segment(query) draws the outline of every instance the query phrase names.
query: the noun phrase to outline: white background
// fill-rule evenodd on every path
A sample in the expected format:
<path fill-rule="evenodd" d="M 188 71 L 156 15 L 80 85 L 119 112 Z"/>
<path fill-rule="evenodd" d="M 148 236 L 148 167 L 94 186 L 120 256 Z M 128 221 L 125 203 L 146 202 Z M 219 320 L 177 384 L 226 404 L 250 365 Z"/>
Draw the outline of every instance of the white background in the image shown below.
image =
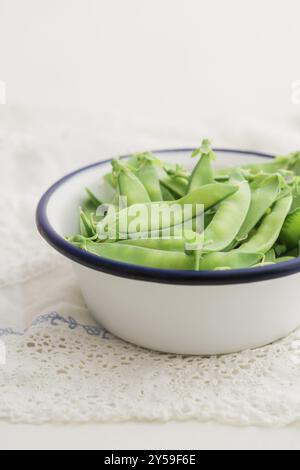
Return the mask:
<path fill-rule="evenodd" d="M 200 140 L 203 122 L 212 129 L 216 145 L 223 145 L 226 128 L 226 143 L 268 151 L 293 150 L 292 146 L 300 145 L 300 105 L 292 105 L 291 84 L 300 78 L 300 2 L 296 0 L 28 0 L 0 0 L 0 79 L 7 84 L 7 106 L 0 106 L 0 125 L 5 126 L 14 113 L 39 120 L 39 109 L 47 109 L 52 116 L 64 113 L 74 116 L 89 116 L 88 123 L 101 122 L 116 140 L 127 132 L 128 122 L 135 123 L 136 132 L 145 135 L 145 139 L 137 139 L 140 145 L 151 141 L 151 131 L 163 128 L 164 136 L 170 134 L 169 143 L 196 144 L 197 128 Z M 8 426 L 4 423 L 0 427 L 0 445 L 7 447 L 91 446 L 111 448 L 126 447 L 202 447 L 211 448 L 232 447 L 296 447 L 300 440 L 299 426 L 284 430 L 241 430 L 219 425 L 190 423 L 161 425 L 131 424 L 60 428 L 47 426 L 39 427 Z M 290 139 L 280 139 L 283 128 Z M 117 148 L 111 138 L 111 153 Z M 134 147 L 135 142 L 133 138 L 129 144 Z"/>
<path fill-rule="evenodd" d="M 0 78 L 7 82 L 9 102 L 34 106 L 47 106 L 64 109 L 69 108 L 87 110 L 101 114 L 113 109 L 123 115 L 149 114 L 160 119 L 163 114 L 183 122 L 208 116 L 213 117 L 225 114 L 228 120 L 247 115 L 267 119 L 296 114 L 291 102 L 291 83 L 300 78 L 299 40 L 300 3 L 296 0 L 255 0 L 251 1 L 229 0 L 78 0 L 0 0 Z"/>

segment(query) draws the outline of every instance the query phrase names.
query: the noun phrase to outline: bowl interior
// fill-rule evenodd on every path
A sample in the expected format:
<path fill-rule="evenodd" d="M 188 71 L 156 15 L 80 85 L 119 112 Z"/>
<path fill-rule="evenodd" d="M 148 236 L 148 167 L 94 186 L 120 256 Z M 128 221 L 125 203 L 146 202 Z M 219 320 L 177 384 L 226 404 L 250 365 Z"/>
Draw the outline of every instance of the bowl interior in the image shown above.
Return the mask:
<path fill-rule="evenodd" d="M 57 234 L 63 237 L 77 233 L 79 228 L 78 215 L 78 210 L 86 197 L 85 188 L 88 187 L 94 191 L 104 203 L 110 201 L 112 196 L 112 191 L 108 184 L 103 181 L 103 176 L 111 170 L 110 162 L 106 161 L 85 169 L 65 178 L 62 183 L 57 185 L 48 202 L 47 209 L 47 216 L 50 224 Z M 263 156 L 247 154 L 241 152 L 221 151 L 216 151 L 217 157 L 216 166 L 221 167 L 235 165 L 240 165 L 250 163 L 261 162 L 264 160 L 268 161 L 267 157 Z M 158 157 L 168 162 L 182 164 L 191 169 L 196 162 L 190 158 L 191 150 L 175 151 L 168 151 L 154 152 Z"/>

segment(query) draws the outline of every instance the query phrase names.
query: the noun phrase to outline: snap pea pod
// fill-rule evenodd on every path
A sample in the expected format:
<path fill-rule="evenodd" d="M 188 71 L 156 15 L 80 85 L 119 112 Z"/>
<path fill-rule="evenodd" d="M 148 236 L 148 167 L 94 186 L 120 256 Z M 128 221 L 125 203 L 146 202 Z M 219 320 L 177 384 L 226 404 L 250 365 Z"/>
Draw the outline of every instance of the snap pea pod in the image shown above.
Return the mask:
<path fill-rule="evenodd" d="M 82 210 L 87 214 L 94 213 L 97 211 L 98 207 L 102 205 L 102 203 L 98 197 L 88 188 L 86 188 L 87 198 L 84 202 L 82 206 Z"/>
<path fill-rule="evenodd" d="M 275 262 L 276 264 L 279 263 L 285 262 L 295 259 L 295 257 L 291 256 L 286 256 L 282 257 L 276 258 Z"/>
<path fill-rule="evenodd" d="M 270 177 L 270 174 L 261 173 L 256 175 L 255 175 L 253 179 L 249 182 L 250 188 L 253 192 L 254 191 L 259 188 L 263 185 L 266 179 Z"/>
<path fill-rule="evenodd" d="M 247 215 L 250 206 L 251 198 L 251 193 L 249 185 L 246 181 L 239 182 L 238 190 L 231 196 L 222 202 L 210 224 L 208 226 L 205 231 L 205 238 L 204 251 L 208 252 L 225 250 L 232 243 L 240 229 Z"/>
<path fill-rule="evenodd" d="M 203 236 L 197 233 L 190 230 L 184 230 L 184 228 L 180 228 L 180 231 L 176 232 L 171 237 L 166 239 L 160 238 L 153 239 L 151 238 L 142 238 L 122 240 L 117 242 L 118 244 L 134 246 L 163 251 L 172 251 L 181 252 L 194 251 L 193 248 L 197 243 L 202 250 L 203 240 Z"/>
<path fill-rule="evenodd" d="M 138 168 L 140 163 L 140 159 L 142 155 L 150 155 L 150 152 L 143 152 L 141 153 L 136 153 L 132 154 L 128 160 L 126 160 L 126 166 L 130 168 L 132 170 L 134 170 Z"/>
<path fill-rule="evenodd" d="M 188 255 L 183 252 L 168 251 L 156 250 L 116 243 L 111 244 L 105 243 L 96 243 L 90 240 L 85 240 L 80 247 L 88 252 L 104 258 L 135 265 L 161 269 L 190 270 L 194 270 L 196 260 L 194 256 Z"/>
<path fill-rule="evenodd" d="M 295 258 L 300 257 L 300 245 L 299 243 L 298 247 L 291 250 L 285 251 L 283 254 L 282 252 L 282 256 L 287 256 Z M 278 257 L 280 257 L 279 254 Z"/>
<path fill-rule="evenodd" d="M 298 176 L 296 176 L 293 181 L 292 186 L 293 203 L 291 208 L 291 212 L 292 212 L 296 209 L 300 208 L 300 177 Z"/>
<path fill-rule="evenodd" d="M 261 224 L 255 233 L 250 239 L 250 240 L 240 246 L 236 251 L 241 252 L 258 252 L 267 253 L 274 245 L 278 238 L 285 220 L 289 212 L 292 202 L 292 196 L 288 196 L 276 202 L 271 212 L 265 216 Z"/>
<path fill-rule="evenodd" d="M 92 237 L 89 238 L 81 235 L 74 235 L 76 236 L 72 236 L 66 237 L 66 241 L 67 240 L 74 246 L 81 248 L 84 246 L 87 241 L 91 241 L 95 243 L 97 242 L 97 238 L 96 236 Z"/>
<path fill-rule="evenodd" d="M 125 196 L 127 199 L 127 205 L 130 206 L 134 204 L 141 204 L 151 202 L 149 195 L 146 189 L 142 183 L 136 175 L 127 167 L 117 160 L 114 160 L 112 163 L 115 174 L 117 179 L 119 192 L 120 196 Z"/>
<path fill-rule="evenodd" d="M 130 208 L 124 209 L 117 214 L 117 217 L 113 216 L 108 216 L 97 225 L 97 232 L 101 240 L 108 238 L 112 232 L 116 232 L 116 236 L 122 238 L 128 238 L 128 234 L 136 232 L 134 224 L 138 215 L 130 215 L 136 212 L 144 212 L 139 221 L 139 232 L 145 234 L 165 229 L 182 224 L 186 221 L 195 218 L 205 211 L 217 204 L 237 191 L 238 185 L 215 183 L 206 185 L 176 201 L 168 201 L 161 203 L 154 203 L 139 205 L 135 205 Z M 166 217 L 156 217 L 152 220 L 152 214 L 164 208 L 169 209 L 169 214 L 166 210 Z M 187 214 L 187 211 L 183 210 L 186 206 L 190 206 L 191 210 Z M 170 213 L 173 218 L 170 223 Z"/>
<path fill-rule="evenodd" d="M 88 195 L 88 197 L 89 199 L 96 209 L 103 203 L 94 193 L 91 189 L 87 188 L 86 187 L 86 192 Z"/>
<path fill-rule="evenodd" d="M 142 154 L 137 157 L 139 164 L 136 170 L 136 174 L 139 179 L 143 184 L 150 197 L 151 201 L 161 201 L 163 198 L 159 178 L 155 166 L 155 159 L 151 154 L 147 153 L 148 154 Z"/>
<path fill-rule="evenodd" d="M 82 210 L 85 214 L 90 215 L 88 214 L 95 213 L 97 211 L 98 205 L 96 209 L 95 206 L 91 200 L 90 199 L 86 199 L 83 204 L 82 206 Z"/>
<path fill-rule="evenodd" d="M 278 243 L 280 242 L 278 240 L 274 245 L 273 249 L 274 249 L 276 256 L 276 257 L 287 256 L 297 256 L 299 255 L 295 255 L 295 250 L 298 250 L 296 249 L 290 250 L 288 251 L 286 246 L 282 244 Z"/>
<path fill-rule="evenodd" d="M 268 178 L 264 179 L 262 185 L 253 191 L 252 191 L 250 207 L 246 217 L 236 237 L 236 241 L 241 241 L 246 239 L 251 231 L 257 224 L 262 218 L 268 209 L 272 206 L 276 199 L 279 193 L 280 187 L 279 177 L 275 175 Z"/>
<path fill-rule="evenodd" d="M 138 167 L 139 165 L 138 159 L 141 154 L 132 154 L 129 159 L 125 161 L 122 160 L 122 165 L 134 172 Z M 117 189 L 118 184 L 117 183 L 117 179 L 114 174 L 114 172 L 110 172 L 110 173 L 105 174 L 103 178 L 112 188 Z"/>
<path fill-rule="evenodd" d="M 270 266 L 275 264 L 275 262 L 263 262 L 256 264 L 250 267 L 254 268 L 261 267 Z"/>
<path fill-rule="evenodd" d="M 267 162 L 261 163 L 256 163 L 243 165 L 239 168 L 246 170 L 249 170 L 252 174 L 265 173 L 275 173 L 283 169 L 292 170 L 297 167 L 297 165 L 300 160 L 300 154 L 297 152 L 284 156 L 279 156 Z M 231 175 L 232 172 L 235 171 L 236 167 L 230 167 L 228 168 L 222 168 L 216 170 L 216 178 L 218 178 Z"/>
<path fill-rule="evenodd" d="M 263 255 L 260 253 L 239 253 L 235 251 L 228 252 L 220 252 L 210 253 L 206 255 L 200 260 L 199 265 L 199 270 L 213 270 L 226 267 L 232 269 L 237 269 L 249 267 L 256 264 L 262 259 Z"/>
<path fill-rule="evenodd" d="M 117 187 L 117 180 L 114 176 L 113 173 L 107 173 L 109 174 L 105 174 L 103 178 L 106 183 L 114 189 L 118 188 Z"/>
<path fill-rule="evenodd" d="M 178 239 L 174 237 L 169 238 L 171 239 L 153 239 L 149 238 L 141 239 L 134 239 L 122 240 L 117 242 L 118 244 L 134 246 L 155 250 L 166 251 L 185 252 L 186 241 L 183 239 Z"/>
<path fill-rule="evenodd" d="M 214 179 L 214 172 L 212 164 L 212 161 L 215 160 L 215 156 L 212 150 L 210 141 L 206 139 L 207 140 L 203 140 L 202 145 L 192 153 L 192 157 L 199 157 L 198 163 L 194 169 L 191 176 L 187 192 L 191 192 L 200 187 L 207 184 L 213 183 Z"/>
<path fill-rule="evenodd" d="M 294 172 L 295 175 L 300 176 L 300 152 L 298 151 L 291 153 L 288 157 L 289 161 L 288 165 L 288 169 Z"/>
<path fill-rule="evenodd" d="M 283 244 L 288 250 L 298 247 L 300 240 L 300 207 L 289 214 L 286 219 L 284 223 L 281 231 L 279 237 L 279 243 Z"/>
<path fill-rule="evenodd" d="M 187 194 L 188 186 L 188 179 L 184 177 L 176 176 L 170 176 L 170 175 L 160 180 L 162 186 L 168 190 L 175 194 L 176 198 L 180 198 Z"/>
<path fill-rule="evenodd" d="M 275 262 L 276 260 L 276 253 L 274 249 L 269 250 L 265 255 L 264 258 L 264 262 Z"/>
<path fill-rule="evenodd" d="M 163 167 L 164 171 L 168 176 L 162 176 L 160 181 L 162 186 L 163 186 L 174 194 L 176 199 L 180 198 L 187 194 L 188 184 L 189 186 L 189 180 L 190 176 L 186 169 L 181 165 L 176 165 L 176 166 L 168 164 L 164 164 Z"/>
<path fill-rule="evenodd" d="M 82 210 L 80 210 L 80 232 L 83 237 L 88 237 L 86 238 L 94 237 L 96 234 L 96 226 L 95 226 L 92 213 L 88 214 L 87 214 Z"/>
<path fill-rule="evenodd" d="M 204 217 L 204 229 L 205 229 L 209 226 L 213 219 L 216 213 L 216 210 L 213 210 L 205 212 Z"/>
<path fill-rule="evenodd" d="M 277 258 L 272 261 L 269 261 L 265 260 L 262 262 L 252 266 L 253 267 L 259 267 L 268 266 L 285 262 L 295 259 L 297 257 L 291 256 L 284 256 L 286 257 L 281 257 Z"/>
<path fill-rule="evenodd" d="M 173 193 L 168 189 L 161 184 L 160 183 L 161 189 L 162 197 L 164 201 L 174 201 L 175 199 L 175 197 Z"/>

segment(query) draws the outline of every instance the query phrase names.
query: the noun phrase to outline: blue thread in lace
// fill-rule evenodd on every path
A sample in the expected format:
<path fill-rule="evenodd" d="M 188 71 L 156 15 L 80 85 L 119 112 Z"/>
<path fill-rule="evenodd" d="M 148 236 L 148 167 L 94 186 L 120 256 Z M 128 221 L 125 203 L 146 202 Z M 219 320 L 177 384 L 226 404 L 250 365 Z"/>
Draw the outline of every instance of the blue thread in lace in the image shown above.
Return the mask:
<path fill-rule="evenodd" d="M 80 328 L 84 330 L 87 334 L 91 336 L 95 336 L 99 337 L 103 339 L 108 339 L 112 336 L 109 332 L 102 327 L 98 325 L 88 325 L 82 324 L 70 316 L 66 318 L 55 312 L 53 312 L 48 314 L 42 315 L 37 318 L 32 322 L 31 326 L 36 326 L 44 323 L 48 323 L 52 326 L 56 327 L 60 324 L 65 324 L 69 329 L 74 330 Z M 22 336 L 28 329 L 23 332 L 16 331 L 11 328 L 7 328 L 3 329 L 0 329 L 0 337 L 9 336 L 9 335 Z"/>

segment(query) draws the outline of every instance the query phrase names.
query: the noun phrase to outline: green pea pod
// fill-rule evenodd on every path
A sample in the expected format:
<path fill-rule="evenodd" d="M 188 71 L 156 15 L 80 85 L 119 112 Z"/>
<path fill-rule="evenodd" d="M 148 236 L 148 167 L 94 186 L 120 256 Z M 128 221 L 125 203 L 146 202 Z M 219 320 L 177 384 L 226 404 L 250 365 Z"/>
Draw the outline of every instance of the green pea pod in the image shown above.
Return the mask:
<path fill-rule="evenodd" d="M 284 223 L 281 231 L 279 237 L 279 242 L 283 244 L 289 250 L 298 247 L 300 239 L 300 207 L 289 214 L 286 219 Z"/>
<path fill-rule="evenodd" d="M 271 177 L 270 176 L 269 174 L 262 173 L 260 174 L 255 175 L 251 182 L 250 183 L 249 182 L 251 191 L 255 192 L 254 191 L 262 186 L 267 178 Z"/>
<path fill-rule="evenodd" d="M 161 184 L 160 183 L 161 189 L 162 197 L 164 201 L 174 201 L 175 199 L 175 197 L 173 193 L 168 189 Z"/>
<path fill-rule="evenodd" d="M 212 164 L 212 161 L 215 160 L 215 155 L 211 148 L 211 144 L 209 140 L 203 140 L 201 147 L 200 147 L 193 152 L 192 157 L 199 157 L 199 161 L 191 175 L 188 190 L 188 192 L 192 192 L 202 186 L 208 184 L 213 183 L 214 179 L 214 172 Z"/>
<path fill-rule="evenodd" d="M 80 232 L 83 237 L 88 237 L 86 238 L 94 237 L 96 233 L 95 228 L 96 230 L 93 219 L 93 214 L 91 213 L 87 215 L 84 211 L 80 210 Z"/>
<path fill-rule="evenodd" d="M 205 238 L 204 251 L 210 252 L 215 251 L 221 251 L 229 247 L 237 235 L 247 215 L 251 200 L 251 193 L 249 185 L 246 181 L 241 181 L 238 186 L 238 190 L 233 195 L 222 202 L 210 224 L 208 226 L 205 231 Z"/>
<path fill-rule="evenodd" d="M 96 210 L 99 206 L 103 205 L 102 204 L 102 201 L 88 188 L 86 188 L 86 191 L 90 200 L 93 204 Z"/>
<path fill-rule="evenodd" d="M 126 162 L 126 167 L 127 165 L 130 169 L 134 170 L 138 168 L 140 163 L 140 159 L 141 155 L 145 155 L 150 153 L 146 152 L 144 153 L 138 153 L 132 154 L 128 160 Z"/>
<path fill-rule="evenodd" d="M 183 239 L 175 238 L 174 236 L 169 239 L 154 239 L 150 238 L 134 239 L 122 240 L 117 242 L 118 244 L 134 246 L 155 250 L 164 251 L 168 251 L 183 252 L 185 251 L 186 241 Z"/>
<path fill-rule="evenodd" d="M 187 194 L 188 187 L 190 175 L 185 168 L 181 165 L 171 165 L 167 163 L 162 164 L 163 169 L 167 176 L 162 176 L 160 181 L 161 185 L 173 193 L 176 199 L 180 198 Z"/>
<path fill-rule="evenodd" d="M 204 215 L 204 229 L 205 229 L 209 226 L 213 219 L 216 213 L 215 209 L 210 211 L 207 211 Z"/>
<path fill-rule="evenodd" d="M 249 170 L 253 175 L 261 173 L 267 173 L 269 174 L 276 173 L 281 170 L 292 170 L 297 167 L 298 163 L 300 160 L 300 152 L 296 152 L 285 156 L 279 156 L 267 162 L 242 165 L 240 168 L 245 170 Z M 219 178 L 225 175 L 231 175 L 232 171 L 234 171 L 236 167 L 230 168 L 222 168 L 216 170 L 216 178 Z"/>
<path fill-rule="evenodd" d="M 73 245 L 79 248 L 82 248 L 88 240 L 90 241 L 97 242 L 97 236 L 89 237 L 90 238 L 80 235 L 74 235 L 76 236 L 65 237 L 67 241 L 71 243 Z"/>
<path fill-rule="evenodd" d="M 117 189 L 117 180 L 112 173 L 107 173 L 109 174 L 105 174 L 103 178 L 106 183 L 114 189 Z"/>
<path fill-rule="evenodd" d="M 138 217 L 138 232 L 142 234 L 147 234 L 179 225 L 198 216 L 205 211 L 217 204 L 237 191 L 238 185 L 214 183 L 212 184 L 203 186 L 197 190 L 176 201 L 168 201 L 161 203 L 155 203 L 136 205 L 122 210 L 117 215 L 108 216 L 97 225 L 97 232 L 101 240 L 111 238 L 111 234 L 115 234 L 117 238 L 123 238 L 127 239 L 131 233 L 137 233 L 136 225 Z M 154 213 L 160 213 L 162 210 L 166 216 L 152 217 Z M 188 206 L 189 211 L 185 210 Z"/>
<path fill-rule="evenodd" d="M 134 204 L 141 204 L 151 202 L 149 195 L 146 189 L 143 184 L 135 174 L 127 167 L 117 160 L 113 160 L 112 165 L 117 178 L 118 183 L 119 195 L 127 197 L 127 205 L 130 206 Z"/>
<path fill-rule="evenodd" d="M 296 209 L 300 208 L 300 177 L 298 176 L 296 177 L 295 177 L 293 182 L 292 183 L 292 187 L 293 203 L 291 208 L 291 212 L 292 212 Z"/>
<path fill-rule="evenodd" d="M 298 247 L 291 250 L 286 251 L 282 254 L 284 257 L 286 256 L 295 258 L 300 257 L 300 242 L 298 246 Z M 281 255 L 277 256 L 280 257 L 280 256 Z"/>
<path fill-rule="evenodd" d="M 264 262 L 273 262 L 273 264 L 276 260 L 276 253 L 274 249 L 269 250 L 265 255 L 264 258 Z"/>
<path fill-rule="evenodd" d="M 261 267 L 270 266 L 275 264 L 275 262 L 263 262 L 256 264 L 250 267 L 254 268 Z"/>
<path fill-rule="evenodd" d="M 98 207 L 102 205 L 102 203 L 89 188 L 86 188 L 86 192 L 88 196 L 84 203 L 83 202 L 82 208 L 83 212 L 84 212 L 88 215 L 92 213 L 96 213 Z"/>
<path fill-rule="evenodd" d="M 89 199 L 86 199 L 83 204 L 82 206 L 82 210 L 85 214 L 90 215 L 88 214 L 95 213 L 97 211 L 98 205 L 96 208 L 93 202 Z"/>
<path fill-rule="evenodd" d="M 288 164 L 287 169 L 293 171 L 295 175 L 300 176 L 300 152 L 298 151 L 292 153 L 288 156 L 289 160 Z"/>
<path fill-rule="evenodd" d="M 202 236 L 192 231 L 186 231 L 182 228 L 180 228 L 180 232 L 175 236 L 174 235 L 169 238 L 165 239 L 161 238 L 136 238 L 118 241 L 118 244 L 134 246 L 146 248 L 154 250 L 167 251 L 186 252 L 191 251 L 195 251 L 193 245 L 197 244 L 197 248 L 202 248 L 203 240 Z"/>
<path fill-rule="evenodd" d="M 292 196 L 288 196 L 276 202 L 271 212 L 265 216 L 261 224 L 255 233 L 250 239 L 249 241 L 241 245 L 236 251 L 241 252 L 251 252 L 249 253 L 258 252 L 267 253 L 274 245 L 278 238 L 285 220 L 289 212 L 292 202 Z"/>
<path fill-rule="evenodd" d="M 284 257 L 280 257 L 275 260 L 276 265 L 278 263 L 280 263 L 289 261 L 296 258 L 292 256 L 286 256 Z"/>
<path fill-rule="evenodd" d="M 151 201 L 161 201 L 163 198 L 158 175 L 155 166 L 153 159 L 147 155 L 143 155 L 140 160 L 140 164 L 136 170 L 136 174 L 140 181 L 142 182 L 150 197 Z"/>
<path fill-rule="evenodd" d="M 195 260 L 194 256 L 190 256 L 182 252 L 156 250 L 116 243 L 112 244 L 102 243 L 96 243 L 87 239 L 81 248 L 95 255 L 117 261 L 135 265 L 161 269 L 191 270 L 195 270 Z"/>
<path fill-rule="evenodd" d="M 161 179 L 160 182 L 162 186 L 173 193 L 176 197 L 176 198 L 180 198 L 187 194 L 188 186 L 188 179 L 184 177 L 170 175 L 166 177 Z"/>
<path fill-rule="evenodd" d="M 244 222 L 237 235 L 236 240 L 241 241 L 246 239 L 251 231 L 263 217 L 268 209 L 272 206 L 276 199 L 279 193 L 280 187 L 280 182 L 278 176 L 274 175 L 264 179 L 262 185 L 256 189 L 252 193 L 250 207 Z"/>
<path fill-rule="evenodd" d="M 124 164 L 122 161 L 122 165 L 126 167 L 132 171 L 134 171 L 138 168 L 139 164 L 139 156 L 143 154 L 133 154 L 128 160 L 124 161 Z M 103 178 L 106 183 L 114 189 L 117 189 L 118 183 L 117 179 L 114 173 L 115 172 L 111 172 L 107 174 L 105 174 Z"/>
<path fill-rule="evenodd" d="M 260 253 L 239 253 L 235 251 L 231 251 L 229 252 L 218 252 L 210 253 L 204 256 L 200 261 L 199 266 L 199 270 L 212 270 L 219 269 L 226 266 L 226 268 L 237 269 L 246 268 L 254 265 L 262 259 L 263 255 Z"/>

